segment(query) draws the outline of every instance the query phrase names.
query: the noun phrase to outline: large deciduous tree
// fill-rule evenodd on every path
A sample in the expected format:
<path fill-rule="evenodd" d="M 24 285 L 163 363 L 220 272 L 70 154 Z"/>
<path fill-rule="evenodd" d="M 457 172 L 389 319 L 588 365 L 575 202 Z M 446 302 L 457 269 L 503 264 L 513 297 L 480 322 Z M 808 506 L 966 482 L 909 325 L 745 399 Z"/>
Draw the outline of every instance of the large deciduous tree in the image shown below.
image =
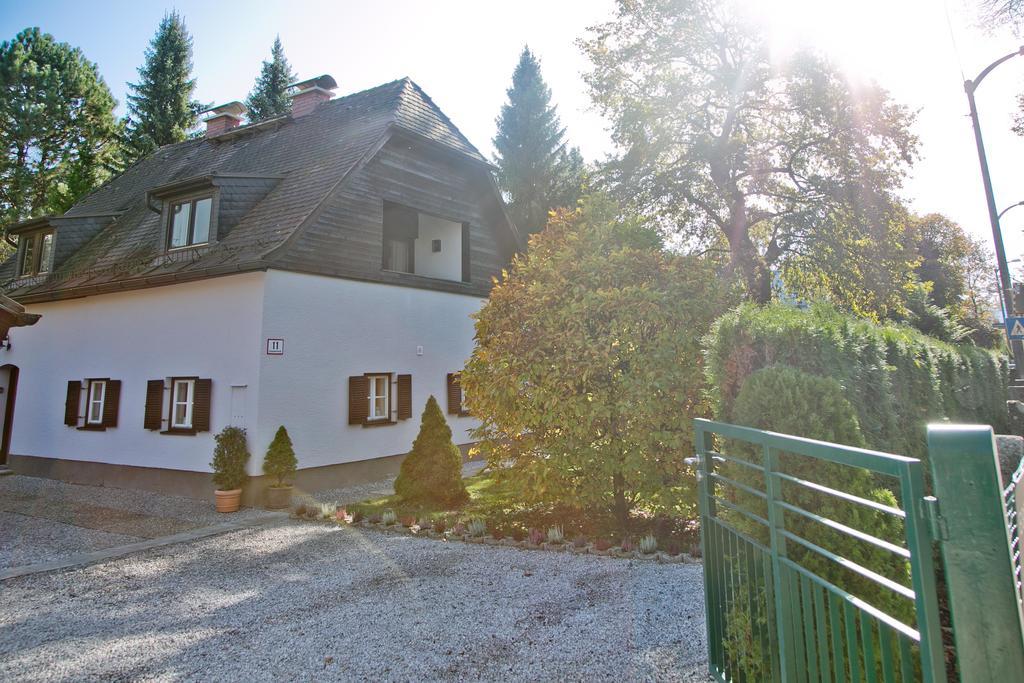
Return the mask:
<path fill-rule="evenodd" d="M 145 54 L 145 62 L 138 70 L 140 78 L 138 83 L 129 83 L 126 153 L 129 161 L 144 157 L 161 146 L 185 140 L 194 126 L 203 106 L 193 98 L 196 82 L 192 75 L 192 53 L 193 41 L 180 14 L 172 12 L 164 16 Z"/>
<path fill-rule="evenodd" d="M 0 134 L 5 153 L 0 160 L 0 222 L 5 225 L 36 215 L 64 212 L 81 196 L 104 180 L 114 160 L 118 128 L 113 112 L 116 103 L 95 64 L 87 60 L 80 50 L 60 42 L 36 28 L 28 28 L 0 46 Z"/>
<path fill-rule="evenodd" d="M 957 342 L 969 339 L 982 346 L 993 347 L 1000 343 L 993 317 L 997 299 L 996 281 L 993 275 L 993 259 L 981 240 L 967 233 L 960 225 L 943 215 L 934 213 L 921 216 L 910 216 L 906 222 L 906 240 L 915 255 L 914 273 L 917 283 L 906 293 L 904 311 L 892 316 L 895 320 L 908 323 L 929 335 L 951 342 Z"/>
<path fill-rule="evenodd" d="M 930 285 L 929 294 L 933 303 L 942 308 L 960 308 L 963 304 L 967 288 L 968 269 L 971 265 L 970 256 L 979 246 L 959 224 L 940 214 L 932 214 L 913 218 L 912 225 L 917 243 L 916 251 L 920 257 L 916 272 L 921 282 Z"/>
<path fill-rule="evenodd" d="M 286 115 L 290 112 L 289 87 L 297 78 L 285 56 L 279 35 L 273 43 L 270 61 L 263 61 L 260 73 L 246 101 L 250 122 L 257 122 Z"/>
<path fill-rule="evenodd" d="M 507 91 L 508 101 L 503 106 L 497 121 L 497 133 L 493 141 L 496 151 L 495 162 L 498 168 L 498 183 L 508 199 L 510 217 L 523 232 L 536 232 L 544 227 L 551 209 L 557 207 L 574 207 L 584 182 L 584 162 L 577 148 L 567 149 L 564 129 L 561 125 L 555 106 L 551 104 L 551 92 L 542 77 L 539 62 L 528 47 L 524 47 L 513 75 L 512 85 Z"/>
<path fill-rule="evenodd" d="M 613 512 L 622 526 L 627 526 L 634 507 L 692 514 L 694 480 L 679 456 L 691 451 L 691 417 L 707 413 L 701 340 L 719 311 L 718 281 L 708 260 L 664 252 L 657 231 L 617 217 L 608 200 L 584 198 L 580 210 L 557 210 L 544 231 L 531 236 L 527 256 L 517 256 L 506 278 L 496 284 L 476 319 L 477 345 L 460 379 L 470 411 L 481 423 L 474 435 L 496 472 L 517 482 L 516 490 L 530 501 L 599 508 Z"/>
<path fill-rule="evenodd" d="M 585 76 L 598 109 L 612 121 L 612 136 L 621 153 L 608 167 L 609 178 L 620 197 L 676 235 L 679 242 L 696 251 L 727 250 L 730 270 L 741 278 L 751 299 L 763 303 L 771 298 L 774 273 L 782 270 L 786 286 L 798 270 L 782 268 L 788 262 L 801 265 L 795 286 L 821 290 L 839 303 L 872 316 L 884 315 L 899 304 L 902 284 L 911 280 L 912 262 L 902 241 L 902 212 L 895 195 L 916 152 L 917 141 L 910 131 L 912 115 L 875 85 L 854 86 L 821 56 L 802 52 L 781 63 L 773 61 L 767 35 L 747 22 L 733 4 L 707 0 L 620 0 L 615 20 L 591 28 L 581 43 L 594 68 Z"/>
<path fill-rule="evenodd" d="M 1024 23 L 1024 0 L 981 0 L 980 7 L 982 19 L 985 23 L 994 28 L 1008 24 L 1017 27 Z"/>

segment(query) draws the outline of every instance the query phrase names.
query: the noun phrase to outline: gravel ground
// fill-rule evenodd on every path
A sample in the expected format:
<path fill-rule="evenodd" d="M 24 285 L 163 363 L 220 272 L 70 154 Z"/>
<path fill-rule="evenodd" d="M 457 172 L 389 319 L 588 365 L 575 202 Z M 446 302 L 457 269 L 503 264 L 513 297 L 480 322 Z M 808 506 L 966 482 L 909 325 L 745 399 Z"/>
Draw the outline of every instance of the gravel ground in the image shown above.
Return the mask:
<path fill-rule="evenodd" d="M 266 517 L 269 512 L 247 507 L 231 515 L 221 515 L 215 511 L 213 502 L 136 490 L 70 484 L 55 480 L 22 476 L 0 476 L 0 569 L 23 566 L 178 533 L 192 529 L 228 522 L 237 523 L 255 522 Z M 393 493 L 393 477 L 373 482 L 307 494 L 295 493 L 296 501 L 352 503 Z M 463 476 L 472 476 L 484 467 L 484 462 L 476 461 L 464 465 Z"/>
<path fill-rule="evenodd" d="M 216 514 L 213 501 L 202 501 L 141 491 L 70 484 L 53 480 L 22 476 L 0 476 L 0 570 L 64 558 L 82 553 L 100 550 L 148 539 L 166 536 L 197 528 L 230 522 L 254 521 L 267 516 L 266 510 L 246 509 L 229 516 Z"/>
<path fill-rule="evenodd" d="M 1 585 L 4 606 L 0 613 L 0 680 L 294 680 L 298 679 L 387 680 L 707 680 L 701 567 L 450 543 L 312 523 L 288 522 L 279 526 L 246 529 L 191 543 L 161 548 L 80 569 L 10 579 Z"/>
<path fill-rule="evenodd" d="M 84 528 L 47 519 L 0 511 L 0 569 L 33 564 L 54 559 L 58 556 L 74 554 L 109 548 L 139 541 L 139 537 Z"/>
<path fill-rule="evenodd" d="M 196 526 L 206 526 L 225 522 L 225 516 L 215 511 L 213 500 L 200 500 L 139 490 L 71 484 L 55 480 L 17 475 L 0 477 L 0 499 L 15 497 L 31 497 L 36 501 L 25 510 L 25 514 L 36 516 L 46 516 L 46 509 L 59 508 L 62 504 L 71 503 L 105 507 L 110 509 L 160 518 L 167 518 L 187 521 Z M 233 521 L 249 518 L 257 519 L 265 515 L 265 510 L 246 508 L 232 515 Z"/>

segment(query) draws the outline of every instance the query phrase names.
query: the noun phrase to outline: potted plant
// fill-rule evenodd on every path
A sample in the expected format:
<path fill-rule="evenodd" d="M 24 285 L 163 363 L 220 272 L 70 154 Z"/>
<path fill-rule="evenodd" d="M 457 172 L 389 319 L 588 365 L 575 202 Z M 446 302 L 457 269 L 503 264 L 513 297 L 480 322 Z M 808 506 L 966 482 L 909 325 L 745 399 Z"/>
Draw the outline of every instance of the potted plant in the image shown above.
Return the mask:
<path fill-rule="evenodd" d="M 266 506 L 271 509 L 282 509 L 290 506 L 292 496 L 293 486 L 284 480 L 295 475 L 297 465 L 297 461 L 291 441 L 286 429 L 282 424 L 277 431 L 265 455 L 263 463 L 263 472 L 266 476 L 275 478 L 275 482 L 270 484 L 266 490 Z"/>
<path fill-rule="evenodd" d="M 241 488 L 248 478 L 246 467 L 250 454 L 247 447 L 246 432 L 243 428 L 228 426 L 215 436 L 216 443 L 212 461 L 210 465 L 213 470 L 213 481 L 217 488 L 215 492 L 216 502 L 216 510 L 223 513 L 236 512 L 240 506 Z"/>

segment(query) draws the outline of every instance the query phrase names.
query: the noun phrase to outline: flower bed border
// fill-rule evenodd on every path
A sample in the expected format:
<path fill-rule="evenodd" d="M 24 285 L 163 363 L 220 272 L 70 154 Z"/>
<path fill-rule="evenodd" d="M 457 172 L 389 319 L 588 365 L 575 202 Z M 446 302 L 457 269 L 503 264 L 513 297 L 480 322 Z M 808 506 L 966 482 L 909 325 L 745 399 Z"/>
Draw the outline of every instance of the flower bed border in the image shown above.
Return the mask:
<path fill-rule="evenodd" d="M 619 546 L 613 546 L 605 550 L 597 550 L 593 542 L 588 542 L 584 547 L 577 547 L 571 542 L 556 544 L 546 542 L 539 544 L 532 544 L 526 539 L 519 541 L 507 536 L 497 539 L 488 534 L 475 537 L 465 533 L 456 535 L 449 529 L 439 533 L 431 529 L 421 529 L 417 524 L 407 528 L 400 523 L 388 524 L 366 520 L 353 522 L 350 517 L 344 521 L 334 518 L 311 518 L 307 516 L 298 516 L 293 511 L 290 515 L 291 519 L 304 522 L 316 522 L 333 526 L 366 528 L 388 533 L 406 535 L 444 542 L 460 542 L 500 547 L 505 547 L 579 555 L 587 555 L 620 559 L 641 560 L 672 564 L 702 564 L 702 559 L 686 553 L 671 555 L 661 549 L 652 554 L 643 554 L 638 550 L 622 551 Z"/>

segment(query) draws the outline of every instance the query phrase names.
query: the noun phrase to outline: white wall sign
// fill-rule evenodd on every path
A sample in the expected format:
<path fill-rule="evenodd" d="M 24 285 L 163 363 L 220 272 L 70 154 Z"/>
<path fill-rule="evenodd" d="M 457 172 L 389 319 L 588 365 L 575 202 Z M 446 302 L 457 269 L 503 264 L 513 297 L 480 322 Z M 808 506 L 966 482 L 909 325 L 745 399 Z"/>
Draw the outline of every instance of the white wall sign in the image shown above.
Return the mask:
<path fill-rule="evenodd" d="M 284 355 L 284 339 L 267 338 L 267 349 L 266 353 L 269 355 Z"/>

